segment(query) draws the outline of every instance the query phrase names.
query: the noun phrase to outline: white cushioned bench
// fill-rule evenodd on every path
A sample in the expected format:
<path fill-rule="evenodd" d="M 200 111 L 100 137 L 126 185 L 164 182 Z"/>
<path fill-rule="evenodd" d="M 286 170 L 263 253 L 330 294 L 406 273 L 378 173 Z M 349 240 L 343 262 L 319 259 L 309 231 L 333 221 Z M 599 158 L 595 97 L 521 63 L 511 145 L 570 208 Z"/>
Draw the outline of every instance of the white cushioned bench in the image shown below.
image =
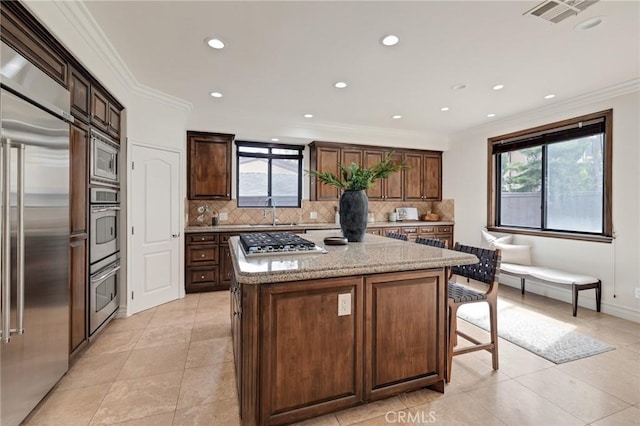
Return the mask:
<path fill-rule="evenodd" d="M 482 230 L 483 247 L 497 248 L 501 249 L 502 255 L 502 261 L 500 267 L 500 272 L 506 275 L 510 275 L 520 278 L 521 286 L 521 292 L 524 296 L 525 290 L 525 282 L 527 278 L 534 278 L 541 281 L 559 285 L 570 285 L 572 288 L 572 294 L 573 316 L 577 315 L 578 295 L 578 291 L 589 289 L 595 289 L 596 293 L 596 306 L 597 312 L 600 312 L 601 306 L 601 281 L 597 278 L 590 276 L 573 273 L 561 270 L 532 265 L 530 250 L 530 246 L 524 245 L 512 245 L 513 236 L 497 237 L 492 235 Z"/>
<path fill-rule="evenodd" d="M 525 280 L 530 277 L 543 281 L 555 284 L 572 286 L 572 294 L 573 316 L 577 316 L 578 294 L 579 291 L 589 289 L 595 289 L 596 295 L 596 308 L 599 313 L 601 309 L 601 281 L 597 278 L 544 267 L 523 265 L 506 263 L 501 263 L 500 271 L 506 275 L 511 275 L 520 278 L 521 286 L 521 293 L 525 295 Z"/>

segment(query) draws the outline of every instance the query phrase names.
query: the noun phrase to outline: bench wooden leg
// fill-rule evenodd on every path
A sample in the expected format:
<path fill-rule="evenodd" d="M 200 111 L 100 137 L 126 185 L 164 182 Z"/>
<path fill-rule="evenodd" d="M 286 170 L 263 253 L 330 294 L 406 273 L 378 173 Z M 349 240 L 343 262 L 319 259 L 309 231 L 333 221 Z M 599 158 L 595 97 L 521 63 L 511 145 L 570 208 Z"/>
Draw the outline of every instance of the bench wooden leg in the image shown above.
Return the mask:
<path fill-rule="evenodd" d="M 525 293 L 525 278 L 521 277 L 520 279 L 521 283 L 521 294 L 524 295 Z"/>
<path fill-rule="evenodd" d="M 601 281 L 599 280 L 598 279 L 597 286 L 595 289 L 596 293 L 596 302 L 597 312 L 601 312 Z"/>
<path fill-rule="evenodd" d="M 572 299 L 573 311 L 573 315 L 575 318 L 577 314 L 578 294 L 578 288 L 576 284 L 572 284 Z"/>

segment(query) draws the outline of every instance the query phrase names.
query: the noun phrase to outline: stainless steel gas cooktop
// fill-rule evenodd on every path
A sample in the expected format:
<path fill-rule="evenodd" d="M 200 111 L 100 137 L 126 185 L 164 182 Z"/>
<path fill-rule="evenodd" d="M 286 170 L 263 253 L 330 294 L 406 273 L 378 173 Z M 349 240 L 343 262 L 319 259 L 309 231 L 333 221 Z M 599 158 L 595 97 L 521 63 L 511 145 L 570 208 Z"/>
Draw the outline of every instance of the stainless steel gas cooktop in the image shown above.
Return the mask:
<path fill-rule="evenodd" d="M 248 233 L 240 234 L 239 239 L 245 255 L 249 256 L 253 255 L 270 254 L 305 253 L 316 253 L 323 250 L 316 246 L 315 243 L 290 232 L 272 232 L 270 233 Z"/>

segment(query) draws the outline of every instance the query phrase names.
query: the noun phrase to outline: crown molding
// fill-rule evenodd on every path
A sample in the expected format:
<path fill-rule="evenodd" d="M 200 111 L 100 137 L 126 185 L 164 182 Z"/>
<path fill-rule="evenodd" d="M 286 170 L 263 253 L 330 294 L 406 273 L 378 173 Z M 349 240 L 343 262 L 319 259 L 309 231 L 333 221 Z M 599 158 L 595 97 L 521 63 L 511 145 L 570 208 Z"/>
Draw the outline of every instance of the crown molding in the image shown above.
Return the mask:
<path fill-rule="evenodd" d="M 509 125 L 538 118 L 542 119 L 550 114 L 563 112 L 568 109 L 575 108 L 636 92 L 640 92 L 640 77 L 620 83 L 553 103 L 552 105 L 547 105 L 499 119 L 488 123 L 466 129 L 462 131 L 456 132 L 450 134 L 451 139 L 455 139 L 479 133 L 480 132 L 493 129 L 498 126 Z"/>
<path fill-rule="evenodd" d="M 119 82 L 131 92 L 148 99 L 189 113 L 193 108 L 192 103 L 142 84 L 136 79 L 86 6 L 83 1 L 56 1 L 55 4 L 61 13 L 77 31 L 91 49 L 95 51 L 105 67 L 109 69 Z"/>

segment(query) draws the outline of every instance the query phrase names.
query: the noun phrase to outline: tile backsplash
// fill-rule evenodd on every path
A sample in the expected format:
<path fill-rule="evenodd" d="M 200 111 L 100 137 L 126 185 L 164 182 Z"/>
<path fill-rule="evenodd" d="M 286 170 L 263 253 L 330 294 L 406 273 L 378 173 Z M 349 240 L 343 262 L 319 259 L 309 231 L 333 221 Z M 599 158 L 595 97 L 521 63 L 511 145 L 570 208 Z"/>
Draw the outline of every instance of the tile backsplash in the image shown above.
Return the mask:
<path fill-rule="evenodd" d="M 219 224 L 249 224 L 270 223 L 272 219 L 270 213 L 263 217 L 264 208 L 238 208 L 235 199 L 229 201 L 207 200 L 188 200 L 186 206 L 188 217 L 188 226 L 211 225 L 213 215 L 220 217 L 220 213 L 226 213 L 228 219 L 220 220 Z M 281 223 L 325 223 L 334 222 L 334 214 L 339 205 L 338 201 L 316 201 L 302 200 L 302 208 L 277 208 L 277 217 Z M 443 200 L 436 202 L 411 202 L 369 201 L 369 210 L 374 216 L 376 222 L 387 222 L 387 213 L 394 211 L 398 207 L 417 207 L 419 215 L 430 212 L 439 214 L 442 221 L 454 221 L 454 200 Z M 309 218 L 312 211 L 317 213 L 317 219 Z"/>

